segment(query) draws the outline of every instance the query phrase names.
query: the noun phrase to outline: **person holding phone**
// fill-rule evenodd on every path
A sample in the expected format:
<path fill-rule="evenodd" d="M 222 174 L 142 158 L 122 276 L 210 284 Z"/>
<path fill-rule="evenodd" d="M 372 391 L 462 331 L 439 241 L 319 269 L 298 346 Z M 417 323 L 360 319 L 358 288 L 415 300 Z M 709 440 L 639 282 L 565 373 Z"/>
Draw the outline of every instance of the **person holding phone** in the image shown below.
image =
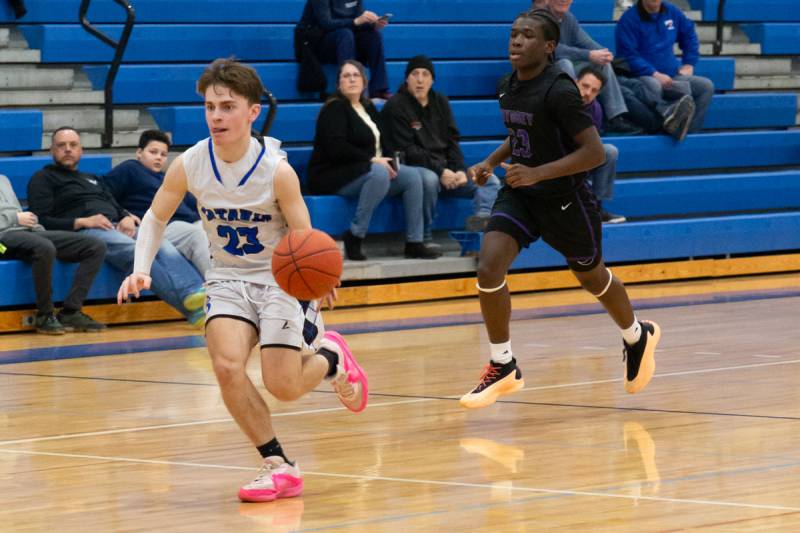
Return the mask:
<path fill-rule="evenodd" d="M 390 13 L 380 16 L 364 8 L 362 0 L 307 0 L 300 23 L 320 27 L 324 34 L 315 45 L 313 50 L 320 62 L 341 65 L 347 60 L 354 59 L 366 65 L 370 70 L 369 94 L 370 98 L 388 99 L 391 95 L 388 89 L 388 79 L 385 62 L 381 30 L 389 23 Z"/>
<path fill-rule="evenodd" d="M 435 259 L 441 254 L 423 245 L 423 178 L 420 167 L 411 167 L 395 162 L 383 131 L 380 116 L 371 101 L 364 96 L 367 78 L 363 65 L 354 60 L 346 60 L 339 70 L 337 89 L 322 107 L 317 119 L 314 145 L 308 168 L 308 186 L 312 194 L 336 194 L 358 200 L 355 215 L 343 237 L 346 257 L 351 260 L 363 261 L 367 259 L 361 249 L 375 208 L 387 196 L 402 196 L 406 225 L 405 258 Z"/>

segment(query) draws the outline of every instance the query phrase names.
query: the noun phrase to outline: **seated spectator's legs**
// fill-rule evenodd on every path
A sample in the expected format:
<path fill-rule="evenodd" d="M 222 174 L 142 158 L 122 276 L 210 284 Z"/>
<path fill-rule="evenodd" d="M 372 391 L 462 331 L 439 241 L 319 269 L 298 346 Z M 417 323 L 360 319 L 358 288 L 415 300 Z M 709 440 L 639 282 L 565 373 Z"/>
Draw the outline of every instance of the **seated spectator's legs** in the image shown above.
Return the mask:
<path fill-rule="evenodd" d="M 354 32 L 351 28 L 340 28 L 325 34 L 323 38 L 321 39 L 315 52 L 321 62 L 341 65 L 346 59 L 356 59 L 356 42 Z"/>
<path fill-rule="evenodd" d="M 628 108 L 628 117 L 631 121 L 644 129 L 646 133 L 651 134 L 660 133 L 663 122 L 663 117 L 651 106 L 635 91 L 623 84 L 620 88 Z"/>
<path fill-rule="evenodd" d="M 423 187 L 423 217 L 424 223 L 423 238 L 426 243 L 432 241 L 432 224 L 436 214 L 436 205 L 438 201 L 438 197 L 441 187 L 439 176 L 433 171 L 424 167 L 412 167 L 418 170 L 421 176 Z"/>
<path fill-rule="evenodd" d="M 605 163 L 589 172 L 589 178 L 592 183 L 592 188 L 595 195 L 599 200 L 604 201 L 612 199 L 614 183 L 616 175 L 616 167 L 618 156 L 618 149 L 613 145 L 604 143 L 603 146 L 605 154 Z"/>
<path fill-rule="evenodd" d="M 424 239 L 426 243 L 432 241 L 432 225 L 436 215 L 436 207 L 439 196 L 450 196 L 464 198 L 472 198 L 473 216 L 488 217 L 491 213 L 497 194 L 501 185 L 499 180 L 495 175 L 491 175 L 484 186 L 480 187 L 467 175 L 467 183 L 455 189 L 446 189 L 442 188 L 440 179 L 435 172 L 423 167 L 414 167 L 419 169 L 423 179 L 424 199 L 423 213 L 424 217 Z"/>
<path fill-rule="evenodd" d="M 406 226 L 406 243 L 422 243 L 424 227 L 423 202 L 423 181 L 421 167 L 412 167 L 404 165 L 399 165 L 397 176 L 391 180 L 387 196 L 402 195 Z"/>
<path fill-rule="evenodd" d="M 350 198 L 358 198 L 355 216 L 350 225 L 350 234 L 363 239 L 367 233 L 372 215 L 376 207 L 386 196 L 390 187 L 390 179 L 388 171 L 380 164 L 372 163 L 370 171 L 347 184 L 338 190 L 336 194 Z"/>
<path fill-rule="evenodd" d="M 388 90 L 388 77 L 386 69 L 383 46 L 382 32 L 375 29 L 373 25 L 369 24 L 365 24 L 356 28 L 355 35 L 356 49 L 357 59 L 369 69 L 369 81 L 368 92 L 371 97 L 381 95 Z"/>
<path fill-rule="evenodd" d="M 611 120 L 629 111 L 620 88 L 620 85 L 610 62 L 602 67 L 602 72 L 605 77 L 605 82 L 598 96 L 598 99 L 603 109 L 608 120 Z"/>
<path fill-rule="evenodd" d="M 191 262 L 204 279 L 211 265 L 210 260 L 209 242 L 205 231 L 202 226 L 202 222 L 198 221 L 194 223 L 176 220 L 167 225 L 165 233 L 165 238 L 176 247 L 181 254 L 189 261 Z"/>
<path fill-rule="evenodd" d="M 3 243 L 8 249 L 4 256 L 10 258 L 16 258 L 31 262 L 38 314 L 43 315 L 53 313 L 52 290 L 52 270 L 55 258 L 68 262 L 78 262 L 79 266 L 75 273 L 70 290 L 64 302 L 63 309 L 70 311 L 79 311 L 105 256 L 106 246 L 101 240 L 77 233 L 65 231 L 10 231 L 3 235 Z"/>
<path fill-rule="evenodd" d="M 695 113 L 689 129 L 690 132 L 699 131 L 703 126 L 705 115 L 713 97 L 714 89 L 713 83 L 710 79 L 699 76 L 690 76 L 678 75 L 674 79 L 684 82 L 688 82 L 690 89 L 690 93 L 694 100 L 695 106 Z"/>
<path fill-rule="evenodd" d="M 567 59 L 560 59 L 556 61 L 555 65 L 574 79 L 578 76 L 576 74 L 576 70 L 571 60 Z"/>
<path fill-rule="evenodd" d="M 164 301 L 187 317 L 191 314 L 183 307 L 183 299 L 202 289 L 203 281 L 199 274 L 171 243 L 163 241 L 151 268 L 152 283 L 151 290 Z M 106 261 L 126 275 L 132 271 L 135 251 L 135 240 L 115 230 L 83 229 L 81 233 L 97 237 L 106 243 L 107 249 Z"/>
<path fill-rule="evenodd" d="M 476 186 L 468 174 L 469 181 L 466 187 L 471 184 L 476 187 L 473 199 L 473 215 L 478 216 L 489 216 L 491 212 L 501 185 L 499 178 L 492 174 L 483 186 Z"/>

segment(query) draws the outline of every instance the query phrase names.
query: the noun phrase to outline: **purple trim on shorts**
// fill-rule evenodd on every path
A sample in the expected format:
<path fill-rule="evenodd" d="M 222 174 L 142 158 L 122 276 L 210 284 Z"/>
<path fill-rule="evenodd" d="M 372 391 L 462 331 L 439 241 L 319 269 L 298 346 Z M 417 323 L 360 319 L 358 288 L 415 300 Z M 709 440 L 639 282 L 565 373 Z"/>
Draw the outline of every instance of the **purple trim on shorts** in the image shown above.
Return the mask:
<path fill-rule="evenodd" d="M 509 220 L 520 228 L 530 239 L 535 241 L 536 239 L 525 226 L 521 222 L 510 215 L 500 212 L 490 214 L 490 218 L 495 217 L 500 217 L 505 218 Z"/>
<path fill-rule="evenodd" d="M 590 234 L 594 251 L 592 256 L 574 258 L 570 257 L 565 258 L 569 261 L 579 262 L 583 260 L 589 259 L 590 261 L 594 261 L 598 254 L 598 248 L 597 243 L 591 222 L 589 218 L 579 194 L 578 190 L 575 190 L 576 201 L 580 206 Z M 582 183 L 583 188 L 589 189 L 585 181 Z M 588 265 L 580 265 L 582 266 L 589 266 Z"/>

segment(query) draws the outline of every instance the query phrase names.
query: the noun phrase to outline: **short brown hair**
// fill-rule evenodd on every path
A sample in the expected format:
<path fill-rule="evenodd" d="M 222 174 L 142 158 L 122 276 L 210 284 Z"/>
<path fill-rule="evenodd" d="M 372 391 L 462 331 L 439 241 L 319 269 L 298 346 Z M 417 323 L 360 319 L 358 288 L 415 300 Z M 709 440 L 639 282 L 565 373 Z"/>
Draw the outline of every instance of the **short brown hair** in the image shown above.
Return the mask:
<path fill-rule="evenodd" d="M 224 86 L 236 94 L 245 97 L 251 105 L 260 103 L 264 90 L 262 82 L 256 71 L 250 66 L 239 62 L 232 58 L 216 59 L 204 70 L 197 83 L 197 90 L 201 96 L 205 96 L 206 90 L 210 87 L 216 85 Z"/>

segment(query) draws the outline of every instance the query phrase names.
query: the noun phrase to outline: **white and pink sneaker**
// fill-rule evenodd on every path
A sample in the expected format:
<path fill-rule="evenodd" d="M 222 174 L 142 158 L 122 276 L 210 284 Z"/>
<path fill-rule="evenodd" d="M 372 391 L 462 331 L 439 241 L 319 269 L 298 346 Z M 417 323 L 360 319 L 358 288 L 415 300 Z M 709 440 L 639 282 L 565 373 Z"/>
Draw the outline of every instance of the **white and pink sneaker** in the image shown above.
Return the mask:
<path fill-rule="evenodd" d="M 240 488 L 238 495 L 242 502 L 269 502 L 281 498 L 289 498 L 299 496 L 303 489 L 303 480 L 302 475 L 297 464 L 292 465 L 279 456 L 273 456 L 264 458 L 264 462 L 256 477 L 249 483 Z"/>
<path fill-rule="evenodd" d="M 357 413 L 362 411 L 366 408 L 368 401 L 368 379 L 366 374 L 358 364 L 343 337 L 335 331 L 326 331 L 321 342 L 321 346 L 338 354 L 339 358 L 336 375 L 331 379 L 331 383 L 341 402 L 350 410 Z"/>

